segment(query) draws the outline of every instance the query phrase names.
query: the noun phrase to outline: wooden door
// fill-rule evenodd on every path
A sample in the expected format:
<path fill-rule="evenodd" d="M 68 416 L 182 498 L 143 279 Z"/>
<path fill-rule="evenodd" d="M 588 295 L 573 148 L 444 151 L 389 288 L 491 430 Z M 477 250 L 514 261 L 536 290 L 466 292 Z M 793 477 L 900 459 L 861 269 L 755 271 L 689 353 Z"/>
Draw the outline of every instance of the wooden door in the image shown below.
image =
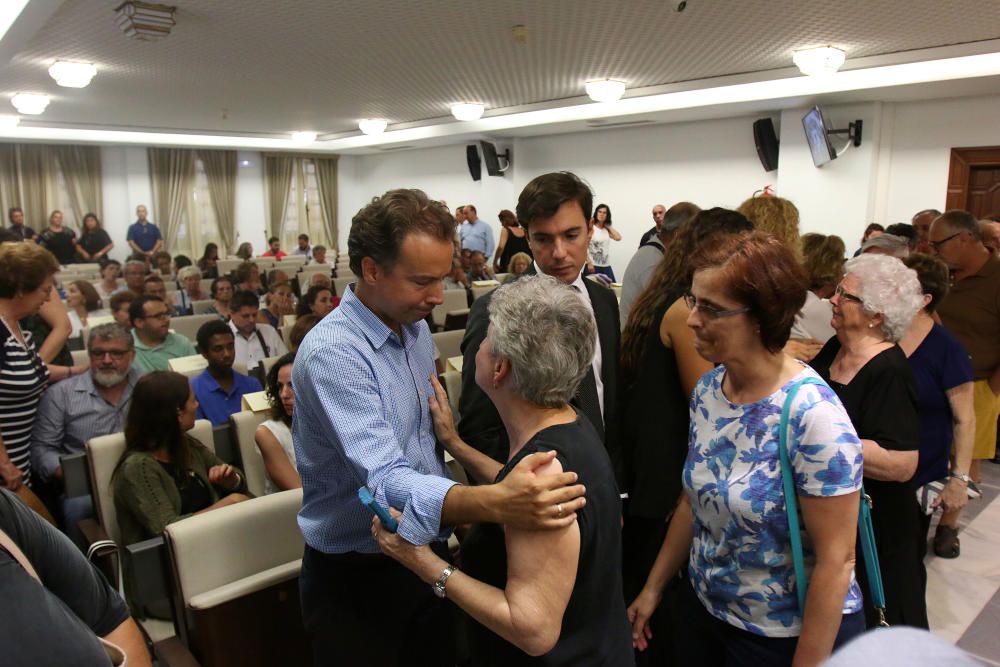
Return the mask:
<path fill-rule="evenodd" d="M 946 204 L 946 209 L 964 209 L 981 219 L 1000 213 L 1000 147 L 971 147 L 969 148 L 952 148 L 951 155 Z"/>

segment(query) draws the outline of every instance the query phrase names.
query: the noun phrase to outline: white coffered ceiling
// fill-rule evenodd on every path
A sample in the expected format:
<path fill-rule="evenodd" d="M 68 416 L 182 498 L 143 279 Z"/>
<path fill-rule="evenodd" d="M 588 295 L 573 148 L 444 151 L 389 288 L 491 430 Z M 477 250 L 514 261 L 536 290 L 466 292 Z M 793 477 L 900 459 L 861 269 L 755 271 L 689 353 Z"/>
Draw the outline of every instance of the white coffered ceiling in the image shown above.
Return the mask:
<path fill-rule="evenodd" d="M 1000 51 L 1000 0 L 825 0 L 689 0 L 681 13 L 675 3 L 656 0 L 423 0 L 175 0 L 177 25 L 165 40 L 147 43 L 127 38 L 117 26 L 114 8 L 121 0 L 32 0 L 0 46 L 0 113 L 14 113 L 7 100 L 16 92 L 43 92 L 53 97 L 43 116 L 22 117 L 22 127 L 6 134 L 42 138 L 41 128 L 105 130 L 244 137 L 284 141 L 293 130 L 314 130 L 322 136 L 312 149 L 367 150 L 379 140 L 355 139 L 359 118 L 384 117 L 391 123 L 384 143 L 461 140 L 467 131 L 505 135 L 584 129 L 595 122 L 587 109 L 566 121 L 545 117 L 536 122 L 496 122 L 463 127 L 449 116 L 449 106 L 464 100 L 487 105 L 486 121 L 516 113 L 589 104 L 582 92 L 585 80 L 608 77 L 628 81 L 627 98 L 680 89 L 792 77 L 791 54 L 794 49 L 829 44 L 846 50 L 850 67 Z M 936 85 L 804 92 L 742 103 L 747 110 L 774 109 L 820 95 L 824 100 L 897 99 L 1000 92 L 999 68 L 989 76 Z M 663 121 L 734 112 L 718 101 L 658 114 L 656 109 L 602 110 L 597 124 L 637 120 Z M 88 89 L 59 88 L 46 72 L 55 58 L 96 63 L 99 72 Z M 518 44 L 510 31 L 515 24 L 527 27 L 527 41 Z M 410 135 L 391 131 L 424 128 Z M 116 135 L 93 135 L 112 142 Z"/>

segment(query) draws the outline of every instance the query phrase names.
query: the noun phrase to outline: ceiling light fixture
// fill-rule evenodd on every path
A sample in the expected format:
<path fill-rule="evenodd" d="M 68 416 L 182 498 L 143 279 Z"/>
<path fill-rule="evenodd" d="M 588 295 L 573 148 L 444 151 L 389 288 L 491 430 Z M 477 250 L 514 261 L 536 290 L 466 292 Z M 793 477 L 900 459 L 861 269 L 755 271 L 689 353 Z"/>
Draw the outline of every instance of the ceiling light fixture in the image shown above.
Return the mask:
<path fill-rule="evenodd" d="M 30 93 L 17 93 L 12 97 L 11 102 L 13 106 L 17 109 L 19 113 L 27 115 L 37 115 L 44 112 L 50 101 L 49 95 Z"/>
<path fill-rule="evenodd" d="M 75 88 L 82 88 L 86 87 L 97 73 L 97 69 L 93 64 L 67 61 L 56 61 L 48 70 L 51 77 L 61 86 Z"/>
<path fill-rule="evenodd" d="M 586 93 L 594 102 L 609 103 L 618 101 L 624 94 L 626 87 L 626 82 L 608 79 L 603 80 L 589 81 L 585 84 Z"/>
<path fill-rule="evenodd" d="M 846 54 L 843 50 L 829 46 L 793 51 L 793 62 L 805 76 L 827 76 L 836 73 L 845 62 Z"/>
<path fill-rule="evenodd" d="M 135 0 L 127 0 L 114 9 L 118 18 L 118 25 L 127 36 L 134 39 L 145 41 L 155 41 L 167 36 L 176 22 L 173 17 L 177 7 Z"/>
<path fill-rule="evenodd" d="M 0 129 L 8 130 L 17 127 L 20 121 L 19 117 L 11 115 L 0 115 Z"/>
<path fill-rule="evenodd" d="M 318 135 L 316 132 L 310 131 L 297 131 L 292 133 L 292 141 L 299 143 L 311 143 L 315 141 Z"/>
<path fill-rule="evenodd" d="M 388 121 L 385 119 L 373 118 L 363 119 L 358 123 L 359 130 L 366 135 L 375 135 L 382 134 L 386 129 L 388 125 Z"/>
<path fill-rule="evenodd" d="M 472 121 L 479 120 L 482 116 L 485 110 L 485 105 L 477 103 L 461 103 L 451 106 L 451 114 L 459 121 Z"/>

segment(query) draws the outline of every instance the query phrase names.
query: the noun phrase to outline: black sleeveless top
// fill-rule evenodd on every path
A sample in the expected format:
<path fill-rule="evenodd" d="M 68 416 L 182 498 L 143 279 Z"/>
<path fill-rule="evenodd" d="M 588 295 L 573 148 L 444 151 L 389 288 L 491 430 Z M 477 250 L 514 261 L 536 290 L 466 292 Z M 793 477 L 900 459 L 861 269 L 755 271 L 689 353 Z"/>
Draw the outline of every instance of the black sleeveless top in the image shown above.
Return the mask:
<path fill-rule="evenodd" d="M 510 270 L 509 263 L 512 256 L 520 252 L 525 252 L 529 257 L 533 255 L 528 245 L 527 232 L 521 237 L 516 236 L 508 230 L 507 239 L 499 261 L 501 272 L 507 272 Z"/>
<path fill-rule="evenodd" d="M 564 470 L 576 472 L 587 490 L 587 505 L 577 514 L 581 536 L 577 576 L 564 616 L 559 641 L 549 653 L 538 657 L 529 656 L 482 625 L 470 620 L 469 637 L 473 664 L 478 666 L 549 665 L 582 666 L 586 665 L 619 666 L 634 665 L 630 628 L 627 621 L 621 580 L 620 499 L 609 457 L 592 424 L 579 414 L 574 422 L 545 428 L 530 440 L 499 473 L 496 482 L 504 479 L 520 460 L 531 453 L 555 450 Z M 503 528 L 497 524 L 475 524 L 462 544 L 463 571 L 475 578 L 502 589 L 507 579 L 506 549 Z"/>
<path fill-rule="evenodd" d="M 688 449 L 689 411 L 690 397 L 684 394 L 674 351 L 662 344 L 659 334 L 660 324 L 666 312 L 677 299 L 672 295 L 656 313 L 646 338 L 641 359 L 633 374 L 623 380 L 623 395 L 618 405 L 623 407 L 620 421 L 621 437 L 619 442 L 623 443 L 627 490 L 629 494 L 628 515 L 663 520 L 673 509 L 681 492 L 681 476 Z"/>

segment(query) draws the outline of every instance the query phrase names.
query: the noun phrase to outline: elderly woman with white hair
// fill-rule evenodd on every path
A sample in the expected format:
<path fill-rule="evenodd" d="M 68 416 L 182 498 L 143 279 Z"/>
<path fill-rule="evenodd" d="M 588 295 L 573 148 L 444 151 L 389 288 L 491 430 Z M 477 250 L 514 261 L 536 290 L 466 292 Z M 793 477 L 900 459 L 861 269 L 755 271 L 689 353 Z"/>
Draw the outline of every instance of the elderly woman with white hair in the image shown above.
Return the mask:
<path fill-rule="evenodd" d="M 429 399 L 438 439 L 479 482 L 502 481 L 525 455 L 555 450 L 556 456 L 539 474 L 574 471 L 587 490 L 587 503 L 566 528 L 549 531 L 528 531 L 495 524 L 476 524 L 462 543 L 462 571 L 443 571 L 449 565 L 425 546 L 419 548 L 384 530 L 377 518 L 372 525 L 382 550 L 419 575 L 428 585 L 437 582 L 443 593 L 477 622 L 469 629 L 473 665 L 633 665 L 630 629 L 626 620 L 621 577 L 620 500 L 610 460 L 594 427 L 569 404 L 591 363 L 596 339 L 594 318 L 577 293 L 549 276 L 533 276 L 497 289 L 489 307 L 489 330 L 476 355 L 476 382 L 495 404 L 509 436 L 510 448 L 507 463 L 496 462 L 467 445 L 457 435 L 443 388 L 434 380 L 436 396 Z"/>
<path fill-rule="evenodd" d="M 177 280 L 182 288 L 177 292 L 176 299 L 176 307 L 179 315 L 190 315 L 194 314 L 193 305 L 193 301 L 206 300 L 211 297 L 203 293 L 200 288 L 200 283 L 202 276 L 201 271 L 194 265 L 184 267 L 178 271 Z"/>
<path fill-rule="evenodd" d="M 885 591 L 888 624 L 928 628 L 924 587 L 918 546 L 920 530 L 916 497 L 909 483 L 917 469 L 920 432 L 917 389 L 914 376 L 904 352 L 898 345 L 923 303 L 923 291 L 915 272 L 895 257 L 866 253 L 845 263 L 845 275 L 832 296 L 834 336 L 812 362 L 812 366 L 840 397 L 863 444 L 865 489 L 872 500 L 872 518 Z M 869 627 L 876 623 L 872 606 L 866 604 Z M 858 569 L 859 579 L 864 576 L 864 567 Z"/>

